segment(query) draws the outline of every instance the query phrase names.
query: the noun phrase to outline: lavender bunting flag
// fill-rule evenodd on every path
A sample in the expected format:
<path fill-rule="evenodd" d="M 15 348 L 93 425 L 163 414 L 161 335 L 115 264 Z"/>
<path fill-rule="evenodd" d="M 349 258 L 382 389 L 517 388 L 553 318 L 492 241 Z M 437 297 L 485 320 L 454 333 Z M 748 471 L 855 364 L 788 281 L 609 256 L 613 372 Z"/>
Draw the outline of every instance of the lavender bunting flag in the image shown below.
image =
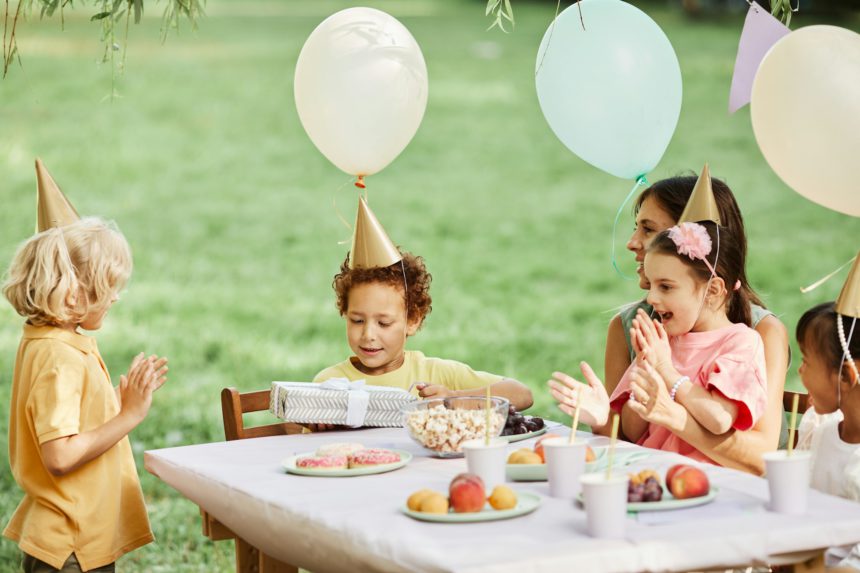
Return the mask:
<path fill-rule="evenodd" d="M 753 81 L 760 64 L 770 48 L 781 38 L 790 33 L 789 29 L 766 10 L 752 1 L 746 17 L 739 44 L 729 98 L 729 114 L 733 113 L 750 102 Z"/>

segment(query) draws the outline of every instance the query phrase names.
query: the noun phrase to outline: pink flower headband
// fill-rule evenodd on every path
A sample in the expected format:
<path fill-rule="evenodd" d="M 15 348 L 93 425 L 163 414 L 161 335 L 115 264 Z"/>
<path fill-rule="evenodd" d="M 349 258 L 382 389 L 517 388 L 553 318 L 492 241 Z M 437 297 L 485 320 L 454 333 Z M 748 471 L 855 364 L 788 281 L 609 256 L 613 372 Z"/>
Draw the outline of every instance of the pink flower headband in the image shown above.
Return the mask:
<path fill-rule="evenodd" d="M 685 222 L 669 229 L 668 234 L 669 238 L 673 241 L 676 246 L 678 254 L 684 255 L 688 256 L 691 260 L 702 260 L 711 272 L 713 276 L 717 276 L 715 269 L 707 259 L 707 255 L 710 254 L 712 247 L 712 241 L 705 227 L 699 223 L 689 222 Z"/>

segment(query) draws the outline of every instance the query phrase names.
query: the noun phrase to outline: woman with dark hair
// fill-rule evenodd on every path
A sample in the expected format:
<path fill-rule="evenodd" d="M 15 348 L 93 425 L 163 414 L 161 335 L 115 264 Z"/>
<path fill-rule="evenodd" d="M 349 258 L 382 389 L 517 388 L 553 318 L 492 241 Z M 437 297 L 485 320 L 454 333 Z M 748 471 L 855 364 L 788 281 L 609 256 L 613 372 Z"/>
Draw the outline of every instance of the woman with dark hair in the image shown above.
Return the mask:
<path fill-rule="evenodd" d="M 765 308 L 747 280 L 745 265 L 738 269 L 739 285 L 749 302 L 750 324 L 763 339 L 767 376 L 767 406 L 763 415 L 751 429 L 741 432 L 734 430 L 717 436 L 706 429 L 684 410 L 665 403 L 669 393 L 660 393 L 660 401 L 650 412 L 648 422 L 664 427 L 720 465 L 759 474 L 764 472 L 762 453 L 777 449 L 782 421 L 782 397 L 789 357 L 787 332 L 782 322 Z M 635 204 L 636 225 L 627 246 L 639 264 L 638 270 L 640 288 L 648 289 L 650 285 L 644 275 L 642 265 L 647 247 L 655 237 L 678 222 L 697 183 L 696 176 L 679 176 L 658 181 L 640 195 Z M 625 306 L 610 322 L 605 356 L 605 390 L 611 395 L 635 356 L 629 333 L 639 308 L 651 315 L 652 308 L 644 300 Z M 730 188 L 720 179 L 712 179 L 711 186 L 722 224 L 737 238 L 742 257 L 745 261 L 747 245 L 742 215 Z M 564 411 L 571 408 L 577 381 L 563 373 L 557 372 L 550 383 L 553 395 Z M 583 364 L 583 373 L 591 387 L 600 382 L 588 366 Z M 595 433 L 608 435 L 609 424 L 592 427 Z M 623 423 L 620 432 L 624 435 Z"/>

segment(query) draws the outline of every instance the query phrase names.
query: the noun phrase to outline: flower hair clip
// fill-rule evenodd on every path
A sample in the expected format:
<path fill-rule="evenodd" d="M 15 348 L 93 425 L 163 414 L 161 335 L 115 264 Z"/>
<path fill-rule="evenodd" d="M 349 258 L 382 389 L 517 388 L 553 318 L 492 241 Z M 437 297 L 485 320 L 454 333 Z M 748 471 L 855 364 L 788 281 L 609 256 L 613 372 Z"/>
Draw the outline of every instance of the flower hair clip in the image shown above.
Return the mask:
<path fill-rule="evenodd" d="M 689 222 L 684 222 L 669 229 L 668 236 L 676 246 L 678 254 L 687 256 L 692 260 L 702 260 L 714 276 L 716 276 L 715 270 L 707 258 L 712 249 L 712 241 L 705 227 L 699 223 Z"/>

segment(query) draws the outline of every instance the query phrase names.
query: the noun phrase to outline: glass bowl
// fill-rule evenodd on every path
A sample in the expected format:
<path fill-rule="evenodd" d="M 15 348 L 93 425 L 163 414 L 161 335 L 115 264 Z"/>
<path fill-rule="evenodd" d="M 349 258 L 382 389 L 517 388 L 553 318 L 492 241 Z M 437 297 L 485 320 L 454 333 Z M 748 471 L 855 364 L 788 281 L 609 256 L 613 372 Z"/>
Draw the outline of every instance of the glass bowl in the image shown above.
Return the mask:
<path fill-rule="evenodd" d="M 413 402 L 401 406 L 402 423 L 412 439 L 438 457 L 463 457 L 462 446 L 465 441 L 484 437 L 486 424 L 486 398 L 477 396 L 431 399 Z M 509 408 L 509 402 L 506 398 L 491 397 L 490 425 L 492 437 L 499 436 L 504 427 Z"/>

